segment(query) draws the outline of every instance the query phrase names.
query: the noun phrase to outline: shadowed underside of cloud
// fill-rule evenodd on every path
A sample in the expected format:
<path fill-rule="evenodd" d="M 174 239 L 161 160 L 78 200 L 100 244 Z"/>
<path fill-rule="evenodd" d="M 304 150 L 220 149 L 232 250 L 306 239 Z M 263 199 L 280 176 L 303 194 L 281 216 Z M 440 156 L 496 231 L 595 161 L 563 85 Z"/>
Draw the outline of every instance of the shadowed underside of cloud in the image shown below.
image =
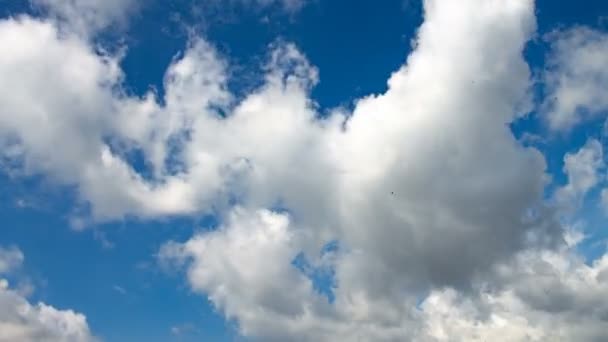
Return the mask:
<path fill-rule="evenodd" d="M 471 290 L 461 291 L 452 287 L 436 287 L 420 297 L 402 287 L 400 292 L 374 293 L 368 284 L 374 280 L 382 286 L 394 280 L 390 277 L 375 280 L 373 270 L 364 269 L 366 260 L 354 264 L 352 254 L 334 255 L 314 263 L 316 267 L 333 267 L 337 273 L 337 285 L 333 288 L 335 299 L 331 303 L 314 289 L 313 281 L 286 262 L 277 261 L 294 259 L 301 249 L 297 242 L 304 232 L 293 226 L 287 216 L 265 210 L 251 213 L 238 209 L 228 218 L 226 225 L 211 233 L 199 235 L 184 243 L 169 242 L 162 248 L 159 256 L 162 263 L 170 262 L 186 267 L 188 281 L 194 291 L 206 295 L 229 318 L 237 321 L 243 335 L 266 341 L 324 341 L 347 340 L 386 341 L 577 341 L 601 341 L 605 338 L 608 310 L 602 299 L 608 294 L 608 256 L 602 257 L 589 266 L 574 252 L 575 245 L 566 245 L 554 250 L 530 249 L 518 253 L 508 261 L 496 266 L 489 275 L 471 279 Z M 355 276 L 366 281 L 351 280 Z M 408 284 L 395 282 L 393 286 Z"/>
<path fill-rule="evenodd" d="M 406 63 L 389 78 L 387 92 L 358 99 L 351 113 L 339 108 L 321 118 L 308 94 L 318 80 L 316 70 L 293 44 L 279 44 L 270 51 L 263 85 L 238 102 L 227 89 L 228 66 L 204 38 L 194 38 L 166 70 L 163 101 L 152 92 L 137 98 L 123 92 L 119 57 L 95 50 L 78 27 L 59 33 L 56 21 L 24 17 L 0 21 L 0 41 L 6 42 L 0 62 L 0 143 L 4 168 L 19 175 L 42 174 L 58 184 L 77 187 L 80 201 L 91 206 L 91 218 L 102 221 L 131 216 L 149 219 L 175 215 L 215 214 L 225 223 L 216 231 L 195 236 L 183 243 L 169 242 L 160 251 L 160 260 L 184 265 L 192 289 L 207 296 L 227 318 L 236 320 L 243 335 L 263 340 L 296 341 L 370 340 L 375 341 L 600 340 L 608 322 L 608 307 L 595 304 L 608 294 L 607 258 L 587 266 L 567 243 L 554 210 L 544 204 L 545 160 L 537 150 L 520 146 L 507 126 L 530 109 L 530 72 L 521 52 L 536 30 L 533 0 L 477 0 L 449 1 L 426 0 L 424 21 Z M 556 202 L 569 204 L 596 184 L 587 168 L 576 168 L 580 160 L 596 170 L 597 145 L 591 143 L 573 159 L 571 184 L 558 192 Z M 332 270 L 334 299 L 330 302 L 316 291 L 313 280 L 291 264 L 302 253 L 316 267 Z M 129 156 L 136 152 L 144 155 L 145 167 L 135 167 Z M 329 253 L 320 253 L 324 245 L 337 240 L 340 247 Z M 273 211 L 278 205 L 287 211 Z"/>

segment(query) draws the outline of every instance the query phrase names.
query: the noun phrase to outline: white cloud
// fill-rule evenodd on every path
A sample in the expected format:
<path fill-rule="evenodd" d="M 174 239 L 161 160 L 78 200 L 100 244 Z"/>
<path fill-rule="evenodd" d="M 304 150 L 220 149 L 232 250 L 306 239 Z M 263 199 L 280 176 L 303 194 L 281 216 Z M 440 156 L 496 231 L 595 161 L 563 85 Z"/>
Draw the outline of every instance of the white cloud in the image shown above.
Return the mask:
<path fill-rule="evenodd" d="M 583 203 L 585 195 L 597 185 L 603 178 L 600 172 L 604 166 L 602 145 L 596 139 L 591 139 L 575 153 L 566 154 L 564 158 L 564 172 L 568 178 L 568 183 L 556 191 L 555 195 L 555 199 L 558 205 L 562 206 L 565 210 L 571 212 L 580 208 Z"/>
<path fill-rule="evenodd" d="M 26 342 L 92 342 L 96 340 L 90 332 L 84 315 L 70 310 L 59 310 L 43 303 L 32 305 L 23 295 L 24 289 L 15 290 L 10 288 L 7 280 L 0 277 L 0 342 L 11 342 L 15 341 Z M 22 252 L 16 247 L 5 248 L 0 246 L 0 276 L 8 276 L 23 263 L 24 257 Z"/>
<path fill-rule="evenodd" d="M 299 232 L 290 229 L 290 222 L 287 216 L 264 210 L 250 212 L 238 207 L 228 218 L 225 226 L 214 232 L 193 238 L 185 244 L 171 243 L 164 245 L 159 254 L 160 260 L 166 262 L 189 263 L 188 278 L 193 290 L 208 295 L 211 301 L 223 311 L 227 318 L 239 320 L 241 329 L 245 335 L 263 335 L 272 334 L 275 329 L 285 337 L 297 335 L 304 332 L 296 330 L 300 324 L 303 329 L 307 320 L 316 319 L 315 315 L 321 310 L 315 308 L 327 306 L 320 296 L 315 296 L 312 292 L 312 283 L 290 263 L 299 252 Z M 289 329 L 289 325 L 294 325 L 294 330 L 279 332 L 280 329 Z"/>
<path fill-rule="evenodd" d="M 9 273 L 20 267 L 23 262 L 24 258 L 23 254 L 19 248 L 13 246 L 7 248 L 0 246 L 0 275 Z"/>
<path fill-rule="evenodd" d="M 118 108 L 129 108 L 129 102 L 137 99 L 123 99 L 117 84 L 122 77 L 115 58 L 99 54 L 78 37 L 67 33 L 60 35 L 52 23 L 23 17 L 18 19 L 7 19 L 0 22 L 0 36 L 6 47 L 0 57 L 0 71 L 4 76 L 0 82 L 2 109 L 0 113 L 0 143 L 6 147 L 4 157 L 16 162 L 8 164 L 26 173 L 43 173 L 60 184 L 77 185 L 83 198 L 94 204 L 94 214 L 99 217 L 116 217 L 128 213 L 170 214 L 193 211 L 191 200 L 187 198 L 189 189 L 179 177 L 165 177 L 162 184 L 148 184 L 118 156 L 110 151 L 105 138 L 137 139 L 135 128 L 141 115 L 146 115 L 147 105 L 153 110 L 155 105 L 144 100 L 133 110 L 123 114 Z M 168 118 L 167 126 L 156 132 L 144 132 L 162 138 L 165 130 L 172 134 L 172 125 L 186 125 L 188 118 L 182 112 L 183 108 L 175 108 L 175 114 Z M 175 86 L 176 91 L 188 85 L 186 81 L 173 78 L 169 82 L 186 82 Z M 216 85 L 209 86 L 189 90 L 206 92 Z M 206 75 L 193 81 L 207 82 Z M 161 117 L 159 125 L 165 124 Z"/>
<path fill-rule="evenodd" d="M 127 20 L 138 5 L 138 0 L 30 0 L 33 4 L 46 10 L 50 16 L 68 25 L 69 30 L 77 32 L 81 34 L 88 35 L 94 34 L 101 30 L 105 29 L 112 25 L 126 25 Z"/>
<path fill-rule="evenodd" d="M 544 74 L 544 83 L 546 87 L 546 99 L 543 105 L 543 110 L 551 128 L 557 130 L 567 130 L 582 122 L 600 114 L 605 114 L 608 109 L 608 99 L 605 95 L 608 88 L 608 34 L 583 27 L 578 27 L 569 30 L 554 32 L 551 36 L 552 50 L 547 68 Z"/>
<path fill-rule="evenodd" d="M 608 308 L 603 299 L 608 293 L 608 254 L 588 265 L 577 254 L 575 244 L 554 250 L 536 249 L 525 250 L 493 268 L 491 276 L 473 278 L 470 289 L 462 292 L 453 288 L 435 288 L 419 299 L 406 291 L 399 295 L 377 294 L 372 297 L 363 289 L 347 286 L 338 279 L 338 285 L 334 289 L 335 301 L 331 303 L 314 291 L 311 280 L 289 263 L 298 253 L 299 240 L 306 238 L 306 230 L 294 225 L 286 215 L 266 211 L 248 212 L 238 208 L 217 231 L 200 234 L 183 244 L 172 242 L 163 247 L 159 255 L 162 262 L 174 262 L 187 268 L 188 280 L 193 290 L 207 296 L 215 306 L 229 318 L 236 320 L 243 335 L 266 341 L 325 341 L 346 340 L 397 341 L 409 340 L 417 341 L 601 341 L 605 336 Z M 338 269 L 345 266 L 339 255 L 334 266 Z M 386 278 L 377 278 L 377 282 L 384 282 Z M 365 269 L 356 269 L 369 276 Z"/>
<path fill-rule="evenodd" d="M 19 341 L 24 342 L 82 342 L 95 341 L 89 330 L 85 316 L 70 310 L 59 310 L 43 303 L 32 305 L 18 293 L 8 288 L 7 281 L 0 280 L 0 341 L 5 342 Z"/>
<path fill-rule="evenodd" d="M 530 251 L 520 254 L 513 264 L 499 270 L 500 289 L 482 289 L 471 298 L 457 293 L 451 290 L 437 291 L 430 295 L 422 305 L 428 334 L 439 341 L 487 341 L 491 340 L 512 341 L 604 341 L 607 323 L 608 307 L 602 299 L 608 294 L 608 254 L 588 266 L 572 249 L 560 251 Z"/>
<path fill-rule="evenodd" d="M 61 185 L 76 186 L 81 201 L 91 206 L 92 216 L 99 221 L 128 217 L 151 218 L 212 212 L 225 221 L 217 231 L 197 235 L 185 243 L 171 242 L 161 249 L 161 260 L 186 264 L 189 285 L 197 292 L 206 295 L 228 318 L 235 319 L 244 335 L 269 340 L 329 341 L 334 340 L 419 341 L 493 339 L 499 336 L 549 340 L 596 333 L 604 324 L 600 312 L 584 310 L 588 291 L 603 295 L 605 283 L 603 260 L 591 268 L 560 249 L 538 252 L 564 239 L 552 211 L 544 207 L 545 161 L 537 150 L 520 146 L 508 126 L 529 104 L 530 72 L 521 52 L 535 29 L 533 0 L 426 0 L 424 22 L 407 63 L 390 77 L 387 92 L 359 99 L 351 114 L 337 110 L 321 120 L 308 93 L 318 80 L 317 71 L 292 44 L 274 46 L 263 85 L 238 101 L 228 91 L 226 65 L 208 42 L 196 37 L 168 68 L 164 79 L 165 96 L 162 102 L 152 92 L 140 97 L 127 96 L 121 89 L 122 76 L 118 57 L 95 51 L 81 35 L 60 34 L 55 23 L 25 17 L 0 21 L 0 39 L 6 46 L 0 58 L 0 145 L 10 167 L 26 174 L 41 174 Z M 315 264 L 335 270 L 335 301 L 331 303 L 315 291 L 313 282 L 290 263 L 301 252 Z M 586 162 L 594 163 L 600 153 L 593 142 L 580 153 L 566 158 L 571 186 L 563 192 L 579 195 L 591 187 Z M 547 266 L 551 282 L 568 289 L 573 309 L 556 313 L 539 293 L 522 291 L 524 279 L 532 284 L 546 279 L 541 265 Z M 127 154 L 142 151 L 150 176 L 131 166 Z M 339 240 L 339 251 L 328 260 L 317 260 L 322 245 Z M 561 321 L 564 330 L 550 329 L 550 316 Z M 575 326 L 577 317 L 587 318 L 584 332 Z M 278 207 L 288 208 L 289 215 L 266 209 Z"/>

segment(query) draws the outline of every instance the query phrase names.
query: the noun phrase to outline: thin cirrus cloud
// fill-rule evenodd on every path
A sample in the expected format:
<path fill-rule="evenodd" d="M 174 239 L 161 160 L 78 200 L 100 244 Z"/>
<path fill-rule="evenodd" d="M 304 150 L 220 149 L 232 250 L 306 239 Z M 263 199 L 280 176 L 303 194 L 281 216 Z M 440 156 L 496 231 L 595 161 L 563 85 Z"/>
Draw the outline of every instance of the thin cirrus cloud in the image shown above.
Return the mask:
<path fill-rule="evenodd" d="M 137 10 L 139 6 L 139 0 L 30 0 L 32 5 L 45 11 L 53 19 L 59 21 L 62 25 L 66 24 L 70 30 L 86 36 L 93 35 L 102 30 L 112 25 L 118 25 L 123 26 L 127 24 L 127 20 L 131 14 Z"/>
<path fill-rule="evenodd" d="M 608 257 L 586 264 L 559 221 L 559 207 L 549 207 L 545 200 L 546 162 L 539 150 L 521 146 L 507 127 L 530 108 L 531 74 L 522 54 L 526 43 L 535 35 L 536 23 L 533 0 L 479 0 L 447 1 L 425 0 L 424 17 L 412 51 L 403 66 L 390 75 L 387 92 L 360 98 L 349 113 L 338 109 L 321 118 L 309 93 L 318 81 L 318 71 L 292 43 L 277 44 L 270 50 L 263 84 L 239 101 L 228 89 L 228 64 L 203 37 L 193 37 L 186 48 L 166 69 L 162 102 L 151 92 L 137 98 L 123 91 L 120 57 L 96 50 L 82 34 L 79 23 L 62 32 L 56 21 L 23 17 L 0 21 L 0 40 L 6 44 L 0 62 L 0 138 L 3 167 L 25 176 L 42 174 L 61 186 L 76 186 L 80 203 L 90 207 L 89 219 L 100 222 L 132 216 L 147 220 L 179 215 L 215 214 L 221 223 L 216 231 L 198 234 L 184 242 L 168 241 L 159 251 L 159 261 L 183 266 L 190 288 L 209 299 L 226 318 L 235 320 L 242 335 L 267 341 L 306 341 L 367 340 L 371 341 L 570 340 L 600 341 L 605 331 L 606 305 L 592 305 L 608 295 Z M 594 97 L 570 97 L 571 83 L 604 86 L 601 80 L 585 76 L 603 65 L 599 52 L 608 45 L 592 30 L 578 30 L 558 35 L 545 81 L 554 101 L 543 106 L 553 128 L 577 123 L 575 107 L 590 106 Z M 555 193 L 558 203 L 575 202 L 600 183 L 596 174 L 602 166 L 601 145 L 592 140 L 578 152 L 565 158 L 569 183 Z M 291 263 L 301 254 L 315 267 L 331 269 L 332 301 L 317 292 L 314 280 Z M 144 154 L 146 172 L 133 166 L 127 155 L 135 150 Z M 567 58 L 571 44 L 586 46 L 575 58 Z M 109 2 L 93 13 L 112 16 L 113 8 Z M 324 246 L 337 240 L 337 249 L 324 252 Z M 593 35 L 591 43 L 577 35 Z M 108 16 L 93 23 L 108 23 Z"/>
<path fill-rule="evenodd" d="M 137 0 L 28 0 L 34 7 L 43 10 L 49 17 L 58 22 L 61 26 L 66 26 L 70 30 L 84 36 L 93 36 L 107 28 L 115 29 L 119 27 L 126 28 L 129 18 L 145 7 L 145 1 Z M 191 0 L 186 0 L 191 2 L 191 6 L 200 6 L 219 5 L 226 6 L 231 4 L 265 8 L 276 5 L 288 13 L 294 13 L 303 8 L 307 0 L 230 0 L 226 1 L 222 0 L 215 4 L 215 0 L 204 3 Z"/>
<path fill-rule="evenodd" d="M 0 274 L 3 274 L 11 272 L 20 266 L 24 259 L 23 252 L 22 254 L 21 250 L 14 246 L 8 247 L 4 247 L 0 246 Z"/>

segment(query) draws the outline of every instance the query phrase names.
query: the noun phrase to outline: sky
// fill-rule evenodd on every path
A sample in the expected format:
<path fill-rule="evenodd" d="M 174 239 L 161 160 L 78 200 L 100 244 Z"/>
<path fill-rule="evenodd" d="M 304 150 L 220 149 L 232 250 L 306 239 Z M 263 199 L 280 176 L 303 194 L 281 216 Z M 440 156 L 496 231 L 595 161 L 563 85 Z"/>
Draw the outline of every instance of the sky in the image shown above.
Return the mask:
<path fill-rule="evenodd" d="M 608 229 L 608 183 L 606 161 L 608 101 L 608 2 L 597 0 L 388 0 L 384 1 L 308 0 L 0 0 L 0 341 L 90 342 L 107 341 L 605 341 L 608 337 Z"/>

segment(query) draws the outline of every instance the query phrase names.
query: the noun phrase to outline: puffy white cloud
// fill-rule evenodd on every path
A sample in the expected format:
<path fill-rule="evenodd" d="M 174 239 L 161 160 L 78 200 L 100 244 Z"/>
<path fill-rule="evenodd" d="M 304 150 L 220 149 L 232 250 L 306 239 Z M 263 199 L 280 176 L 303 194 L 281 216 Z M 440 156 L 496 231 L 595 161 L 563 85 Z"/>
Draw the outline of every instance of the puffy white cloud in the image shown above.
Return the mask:
<path fill-rule="evenodd" d="M 608 34 L 583 27 L 578 27 L 568 30 L 555 32 L 551 35 L 552 51 L 543 79 L 546 89 L 546 98 L 543 108 L 550 127 L 556 130 L 568 130 L 577 124 L 600 114 L 605 114 L 608 109 L 608 99 L 605 95 L 608 85 Z"/>
<path fill-rule="evenodd" d="M 243 335 L 266 341 L 332 341 L 336 340 L 411 341 L 602 341 L 608 321 L 608 308 L 602 299 L 608 294 L 608 254 L 588 265 L 575 251 L 576 244 L 555 249 L 527 249 L 493 268 L 491 276 L 473 278 L 471 289 L 463 292 L 453 288 L 437 288 L 418 298 L 405 291 L 400 296 L 380 295 L 369 297 L 364 291 L 340 282 L 333 288 L 335 299 L 332 304 L 313 289 L 312 281 L 290 264 L 299 252 L 299 240 L 306 239 L 307 230 L 294 225 L 287 215 L 266 211 L 248 212 L 240 207 L 232 213 L 224 225 L 215 231 L 200 234 L 183 244 L 172 242 L 165 245 L 159 255 L 161 262 L 173 262 L 186 267 L 189 283 L 193 290 L 204 294 L 228 318 L 236 320 Z M 332 261 L 337 269 L 346 266 L 341 264 L 342 252 Z M 359 267 L 358 272 L 368 271 Z"/>
<path fill-rule="evenodd" d="M 446 341 L 486 341 L 490 340 L 511 341 L 601 341 L 605 339 L 605 332 L 608 325 L 608 307 L 602 299 L 608 294 L 608 254 L 588 265 L 572 250 L 564 249 L 559 251 L 527 251 L 520 254 L 512 264 L 499 269 L 500 288 L 483 288 L 472 296 L 462 295 L 452 290 L 436 291 L 429 296 L 420 307 L 424 313 L 426 332 L 433 340 Z"/>
<path fill-rule="evenodd" d="M 340 240 L 358 253 L 352 253 L 352 266 L 337 270 L 338 277 L 344 277 L 344 286 L 359 286 L 373 294 L 401 294 L 405 287 L 425 286 L 429 282 L 439 285 L 466 286 L 467 279 L 499 259 L 506 257 L 523 245 L 525 237 L 537 222 L 525 222 L 526 209 L 537 206 L 543 186 L 544 159 L 536 150 L 523 148 L 516 142 L 506 124 L 515 119 L 526 100 L 529 72 L 520 52 L 535 26 L 532 1 L 483 2 L 469 1 L 450 3 L 428 0 L 425 4 L 425 20 L 419 31 L 415 50 L 408 58 L 407 64 L 391 76 L 387 93 L 360 100 L 339 139 L 340 189 L 344 195 L 339 199 L 343 233 Z"/>
<path fill-rule="evenodd" d="M 518 1 L 481 5 L 475 0 L 452 5 L 428 1 L 426 5 L 426 19 L 420 30 L 416 48 L 405 66 L 392 76 L 387 93 L 361 99 L 348 119 L 338 112 L 323 120 L 318 120 L 306 92 L 316 79 L 316 74 L 293 48 L 287 47 L 276 52 L 270 65 L 266 84 L 237 105 L 226 118 L 199 116 L 189 131 L 190 142 L 184 149 L 187 182 L 206 195 L 212 189 L 236 192 L 241 203 L 248 207 L 269 207 L 279 203 L 290 210 L 297 222 L 309 228 L 311 239 L 301 247 L 309 251 L 331 240 L 338 240 L 348 252 L 335 271 L 341 287 L 368 297 L 383 296 L 401 297 L 404 291 L 425 292 L 429 285 L 466 287 L 472 275 L 485 272 L 494 262 L 507 258 L 524 246 L 528 237 L 536 230 L 554 231 L 551 216 L 529 217 L 529 208 L 541 207 L 545 163 L 537 151 L 520 147 L 506 124 L 515 119 L 526 100 L 529 72 L 520 52 L 534 29 L 533 3 Z"/>
<path fill-rule="evenodd" d="M 550 260 L 571 260 L 562 250 L 538 252 L 564 238 L 551 210 L 544 207 L 545 161 L 537 150 L 520 146 L 508 127 L 529 105 L 530 74 L 521 52 L 535 29 L 533 0 L 424 1 L 425 18 L 408 61 L 389 78 L 387 92 L 358 99 L 351 114 L 338 109 L 321 119 L 308 93 L 318 80 L 317 71 L 292 44 L 277 45 L 270 56 L 263 85 L 238 101 L 228 92 L 226 65 L 208 42 L 196 37 L 168 68 L 164 82 L 165 94 L 162 101 L 152 92 L 140 97 L 127 96 L 121 89 L 119 58 L 95 50 L 79 35 L 60 33 L 55 23 L 27 18 L 0 21 L 0 41 L 9 43 L 0 58 L 0 140 L 6 166 L 27 174 L 42 174 L 62 185 L 75 186 L 82 202 L 90 204 L 94 219 L 109 220 L 131 215 L 142 218 L 213 213 L 225 221 L 217 231 L 200 234 L 183 243 L 171 242 L 161 249 L 161 260 L 187 264 L 188 282 L 195 291 L 206 295 L 228 318 L 235 319 L 244 335 L 270 340 L 328 341 L 333 340 L 469 340 L 498 338 L 551 340 L 600 331 L 604 321 L 595 311 L 557 311 L 543 304 L 542 294 L 525 292 L 521 280 L 545 280 L 542 267 L 526 268 Z M 549 265 L 556 275 L 565 270 L 575 272 L 552 280 L 570 289 L 574 309 L 584 307 L 586 291 L 604 292 L 603 261 L 590 267 L 576 259 L 570 270 L 560 262 Z M 570 183 L 560 192 L 578 197 L 590 188 L 590 171 L 601 153 L 593 142 L 565 160 Z M 291 264 L 301 252 L 314 266 L 330 269 L 335 279 L 334 300 L 330 302 L 315 290 L 314 281 Z M 339 241 L 339 251 L 319 257 L 319 250 L 329 241 Z M 132 166 L 130 153 L 142 153 L 146 171 Z M 572 323 L 576 317 L 587 317 L 588 328 L 581 332 Z M 548 323 L 553 316 L 561 320 L 564 331 L 552 330 Z M 290 215 L 263 208 L 285 207 Z"/>
<path fill-rule="evenodd" d="M 546 217 L 541 204 L 545 164 L 537 151 L 520 147 L 505 124 L 517 118 L 526 101 L 529 73 L 520 53 L 534 28 L 532 1 L 488 2 L 469 1 L 456 3 L 426 1 L 425 21 L 420 30 L 416 48 L 405 66 L 391 77 L 387 93 L 362 99 L 344 122 L 338 112 L 323 122 L 306 113 L 304 122 L 322 123 L 320 132 L 316 126 L 292 121 L 300 137 L 315 136 L 306 142 L 309 149 L 291 156 L 310 158 L 325 177 L 313 191 L 302 187 L 292 194 L 289 186 L 279 186 L 286 173 L 278 173 L 269 183 L 260 178 L 247 184 L 246 204 L 265 204 L 259 193 L 275 195 L 291 210 L 295 222 L 278 224 L 258 217 L 274 215 L 265 211 L 250 213 L 246 220 L 241 210 L 216 232 L 200 235 L 183 244 L 171 243 L 163 248 L 162 259 L 189 260 L 188 279 L 194 290 L 207 294 L 212 302 L 228 316 L 238 321 L 243 334 L 265 340 L 422 340 L 479 340 L 495 338 L 550 340 L 552 336 L 567 337 L 575 326 L 570 324 L 563 333 L 551 331 L 550 326 L 532 320 L 518 305 L 519 297 L 508 298 L 513 278 L 498 290 L 494 264 L 511 259 L 538 228 L 540 236 L 558 238 L 550 212 Z M 316 293 L 307 278 L 291 265 L 291 261 L 317 235 L 339 239 L 342 249 L 332 264 L 335 274 L 334 303 L 327 303 Z M 277 146 L 260 139 L 246 158 L 246 172 L 239 181 L 271 169 L 261 153 Z M 271 83 L 245 100 L 226 121 L 226 127 L 242 118 L 239 110 L 270 92 L 277 83 Z M 264 135 L 279 142 L 284 151 L 298 145 L 293 133 Z M 249 132 L 275 132 L 273 123 L 281 124 L 290 111 L 282 111 L 282 115 Z M 272 99 L 277 106 L 286 94 L 273 91 Z M 290 184 L 301 184 L 309 174 L 294 176 Z M 317 232 L 320 221 L 332 228 L 327 232 Z M 234 139 L 246 141 L 252 134 L 233 134 Z M 539 320 L 548 320 L 553 313 L 541 311 Z M 306 81 L 293 98 L 303 98 Z M 541 216 L 527 214 L 531 208 L 540 209 Z M 323 150 L 324 160 L 309 151 Z M 209 146 L 213 143 L 199 144 L 194 138 L 192 146 Z M 603 325 L 598 319 L 591 324 L 597 329 Z M 268 298 L 262 294 L 269 292 L 276 296 Z M 258 105 L 270 112 L 273 107 Z M 286 157 L 292 166 L 298 162 Z M 267 237 L 269 231 L 281 233 Z"/>
<path fill-rule="evenodd" d="M 402 292 L 406 288 L 421 289 L 430 284 L 466 286 L 467 279 L 522 247 L 530 231 L 551 222 L 529 222 L 523 219 L 528 209 L 539 205 L 544 184 L 544 160 L 537 151 L 520 147 L 505 124 L 517 117 L 519 108 L 525 103 L 529 72 L 521 56 L 522 48 L 534 28 L 531 2 L 518 1 L 480 7 L 483 12 L 473 20 L 467 14 L 479 11 L 479 3 L 473 1 L 455 5 L 440 5 L 432 1 L 427 3 L 426 21 L 420 30 L 416 51 L 409 57 L 408 64 L 391 76 L 387 93 L 360 99 L 349 118 L 337 113 L 324 120 L 317 119 L 306 93 L 317 75 L 292 47 L 281 49 L 274 55 L 266 85 L 247 97 L 223 120 L 200 116 L 189 133 L 192 142 L 185 148 L 189 181 L 199 189 L 211 189 L 209 179 L 218 180 L 218 189 L 236 192 L 243 204 L 252 207 L 268 207 L 279 203 L 289 209 L 300 223 L 310 227 L 318 245 L 335 238 L 352 252 L 337 273 L 346 287 L 357 283 L 371 295 Z M 464 43 L 455 54 L 452 41 Z M 205 175 L 206 187 L 199 182 L 200 175 Z M 499 16 L 503 25 L 495 26 Z"/>
<path fill-rule="evenodd" d="M 28 342 L 82 342 L 95 341 L 88 327 L 85 316 L 71 310 L 59 310 L 43 303 L 33 305 L 16 292 L 8 288 L 6 280 L 0 280 L 0 341 L 5 342 L 19 341 Z"/>
<path fill-rule="evenodd" d="M 7 280 L 0 277 L 0 342 L 7 342 L 19 341 L 28 342 L 91 342 L 96 340 L 90 332 L 84 315 L 70 310 L 59 310 L 43 303 L 32 305 L 21 293 L 10 288 Z M 5 248 L 0 246 L 0 275 L 4 276 L 9 274 L 21 265 L 24 259 L 23 253 L 16 247 Z"/>
<path fill-rule="evenodd" d="M 591 139 L 575 153 L 566 154 L 564 158 L 564 172 L 568 178 L 568 183 L 556 191 L 555 195 L 555 199 L 558 205 L 563 206 L 565 210 L 570 211 L 578 209 L 583 203 L 584 198 L 587 193 L 602 181 L 602 177 L 601 170 L 604 166 L 602 145 L 596 139 Z"/>
<path fill-rule="evenodd" d="M 122 188 L 137 176 L 125 166 L 123 161 L 114 158 L 102 140 L 114 120 L 112 110 L 115 100 L 111 87 L 121 75 L 115 60 L 99 55 L 78 37 L 68 34 L 60 36 L 53 24 L 23 17 L 18 19 L 8 19 L 0 22 L 0 35 L 6 44 L 4 53 L 0 57 L 0 68 L 4 76 L 0 82 L 2 110 L 0 116 L 0 132 L 3 146 L 8 146 L 4 155 L 17 163 L 23 172 L 42 172 L 62 184 L 79 184 L 81 191 L 91 198 L 106 198 L 105 203 L 110 206 L 117 195 L 112 193 L 112 188 Z M 135 185 L 138 189 L 126 190 L 133 196 L 140 196 L 145 187 Z M 102 206 L 101 211 L 105 212 L 113 210 Z"/>
<path fill-rule="evenodd" d="M 117 59 L 94 50 L 76 35 L 60 34 L 52 23 L 24 17 L 0 22 L 0 35 L 8 44 L 0 60 L 0 69 L 5 76 L 0 81 L 1 96 L 0 133 L 5 167 L 28 173 L 42 173 L 61 184 L 76 185 L 83 200 L 91 203 L 94 216 L 100 219 L 116 218 L 131 214 L 144 217 L 191 213 L 206 210 L 245 189 L 239 183 L 256 185 L 251 193 L 269 203 L 277 200 L 276 187 L 291 183 L 308 160 L 304 156 L 312 153 L 314 157 L 323 153 L 303 147 L 307 142 L 318 143 L 312 134 L 321 134 L 321 123 L 313 123 L 314 115 L 303 86 L 316 76 L 296 49 L 290 46 L 278 49 L 269 66 L 268 84 L 236 107 L 228 120 L 221 117 L 222 109 L 227 110 L 232 97 L 226 92 L 224 66 L 208 43 L 194 39 L 187 50 L 169 68 L 166 75 L 164 105 L 158 104 L 152 92 L 140 99 L 123 96 L 119 84 L 122 77 Z M 129 165 L 126 155 L 133 150 L 141 150 L 155 177 L 147 180 Z M 250 159 L 263 159 L 256 162 L 255 174 L 239 176 L 251 168 Z M 322 173 L 312 173 L 302 178 L 323 179 Z M 265 192 L 264 187 L 277 180 L 272 177 L 284 179 Z M 292 68 L 293 74 L 286 75 L 281 69 Z M 320 184 L 310 179 L 309 184 Z"/>
<path fill-rule="evenodd" d="M 225 225 L 213 232 L 197 236 L 183 244 L 172 242 L 162 248 L 159 255 L 161 261 L 187 265 L 189 283 L 195 291 L 203 293 L 229 318 L 238 320 L 240 331 L 243 335 L 269 341 L 292 341 L 331 340 L 361 336 L 396 334 L 380 324 L 384 316 L 373 318 L 363 316 L 354 318 L 347 310 L 356 309 L 351 306 L 341 311 L 342 305 L 331 306 L 325 298 L 314 291 L 312 281 L 290 263 L 299 253 L 299 240 L 306 239 L 306 230 L 295 228 L 287 215 L 261 210 L 253 212 L 238 207 L 228 218 Z M 399 327 L 400 334 L 405 332 Z M 385 308 L 392 311 L 392 306 Z"/>
<path fill-rule="evenodd" d="M 7 288 L 5 282 L 0 288 L 0 341 L 47 342 L 82 342 L 95 340 L 90 332 L 84 315 L 70 310 L 60 310 L 42 303 L 33 305 L 17 293 Z"/>
<path fill-rule="evenodd" d="M 0 70 L 4 76 L 0 82 L 2 109 L 0 113 L 0 142 L 3 146 L 4 165 L 27 174 L 43 173 L 60 184 L 77 185 L 82 197 L 92 203 L 94 215 L 100 218 L 116 218 L 125 214 L 156 215 L 193 212 L 196 208 L 190 192 L 195 191 L 178 176 L 168 175 L 156 183 L 147 182 L 129 166 L 121 152 L 138 142 L 145 143 L 144 150 L 149 153 L 152 161 L 164 162 L 163 146 L 173 134 L 183 133 L 190 125 L 191 118 L 203 112 L 192 112 L 192 108 L 206 101 L 223 101 L 223 95 L 213 93 L 217 80 L 209 79 L 213 63 L 206 69 L 191 64 L 189 59 L 190 53 L 202 58 L 196 46 L 167 72 L 167 100 L 171 108 L 160 111 L 151 94 L 143 100 L 122 97 L 118 84 L 122 78 L 117 59 L 95 50 L 79 37 L 68 33 L 60 34 L 53 23 L 23 17 L 0 21 L 0 36 L 7 44 L 0 58 Z M 203 100 L 181 101 L 183 91 L 200 92 L 208 96 L 199 96 Z M 115 151 L 111 150 L 109 141 L 116 142 Z"/>
<path fill-rule="evenodd" d="M 309 328 L 307 321 L 318 319 L 317 315 L 322 308 L 327 306 L 320 295 L 314 295 L 312 282 L 296 269 L 290 262 L 299 254 L 299 240 L 304 232 L 291 229 L 288 216 L 264 210 L 250 212 L 242 208 L 237 208 L 226 220 L 225 226 L 211 233 L 194 237 L 184 245 L 174 242 L 164 245 L 159 254 L 161 261 L 188 265 L 188 278 L 193 290 L 208 295 L 210 300 L 223 311 L 227 318 L 239 320 L 241 330 L 244 335 L 264 336 L 273 337 L 276 333 L 286 338 L 304 333 L 304 329 Z"/>

